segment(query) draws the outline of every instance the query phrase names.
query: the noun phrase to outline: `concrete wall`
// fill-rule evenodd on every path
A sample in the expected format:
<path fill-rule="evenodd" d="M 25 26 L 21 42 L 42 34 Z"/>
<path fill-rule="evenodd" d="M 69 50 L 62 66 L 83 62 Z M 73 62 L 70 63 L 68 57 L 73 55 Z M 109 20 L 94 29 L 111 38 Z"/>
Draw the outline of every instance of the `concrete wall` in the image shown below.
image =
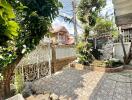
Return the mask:
<path fill-rule="evenodd" d="M 18 65 L 19 66 L 23 65 L 23 66 L 31 64 L 40 63 L 44 62 L 45 60 L 46 62 L 49 61 L 49 52 L 50 54 L 50 58 L 52 61 L 52 49 L 51 47 L 49 51 L 48 45 L 41 44 L 37 46 L 35 50 L 34 50 L 28 54 L 22 59 Z M 55 48 L 56 59 L 61 59 L 69 57 L 74 57 L 76 56 L 76 52 L 74 46 L 72 45 L 56 45 Z"/>
<path fill-rule="evenodd" d="M 73 45 L 69 45 L 61 46 L 62 45 L 56 47 L 56 59 L 61 59 L 69 57 L 73 57 L 77 55 L 76 54 L 75 47 Z"/>
<path fill-rule="evenodd" d="M 45 61 L 49 61 L 49 51 L 51 55 L 51 49 L 50 47 L 50 52 L 47 45 L 38 45 L 35 50 L 34 50 L 28 54 L 22 59 L 18 65 L 19 66 L 23 66 L 37 63 L 41 63 Z M 51 60 L 52 58 L 52 56 L 50 55 Z"/>
<path fill-rule="evenodd" d="M 17 67 L 16 70 L 17 71 L 23 75 L 23 80 L 26 81 L 33 81 L 46 76 L 50 74 L 51 71 L 53 73 L 58 71 L 60 70 L 71 62 L 75 60 L 76 58 L 76 54 L 75 47 L 72 45 L 51 45 L 50 49 L 49 51 L 48 45 L 40 44 L 36 47 L 36 49 L 31 52 L 24 57 L 20 62 Z M 51 66 L 49 66 L 49 52 L 50 54 Z"/>
<path fill-rule="evenodd" d="M 123 61 L 123 57 L 124 55 L 121 43 L 115 43 L 114 46 L 114 58 L 121 59 L 119 60 Z M 126 51 L 127 54 L 129 51 L 130 46 L 130 42 L 125 42 L 127 43 L 124 43 Z"/>

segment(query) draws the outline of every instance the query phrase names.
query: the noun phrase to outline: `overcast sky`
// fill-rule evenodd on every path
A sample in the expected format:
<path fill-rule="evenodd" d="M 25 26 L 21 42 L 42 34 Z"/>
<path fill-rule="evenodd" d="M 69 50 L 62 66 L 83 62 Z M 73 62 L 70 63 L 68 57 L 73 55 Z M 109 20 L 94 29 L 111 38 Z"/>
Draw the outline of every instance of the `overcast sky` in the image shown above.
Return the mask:
<path fill-rule="evenodd" d="M 68 30 L 70 34 L 74 34 L 74 30 L 73 25 L 74 24 L 66 22 L 62 19 L 63 18 L 57 17 L 53 23 L 53 27 L 61 26 L 65 26 Z M 72 0 L 60 0 L 63 4 L 63 9 L 60 10 L 60 15 L 72 16 L 72 2 L 71 4 Z M 106 0 L 106 7 L 101 11 L 101 15 L 105 15 L 107 11 L 108 15 L 112 15 L 114 12 L 113 7 L 112 0 Z M 82 29 L 81 30 L 78 26 L 77 30 L 78 28 L 78 34 L 81 34 L 83 32 Z"/>

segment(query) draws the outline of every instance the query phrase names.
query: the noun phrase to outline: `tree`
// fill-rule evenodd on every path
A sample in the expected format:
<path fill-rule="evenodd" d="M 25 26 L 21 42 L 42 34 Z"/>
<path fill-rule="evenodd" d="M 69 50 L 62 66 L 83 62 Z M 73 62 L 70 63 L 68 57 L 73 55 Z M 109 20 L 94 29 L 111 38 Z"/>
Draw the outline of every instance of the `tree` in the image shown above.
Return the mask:
<path fill-rule="evenodd" d="M 16 17 L 12 7 L 6 0 L 2 0 L 1 2 L 0 0 L 0 55 L 1 53 L 0 57 L 1 55 L 0 59 L 1 57 L 0 62 L 0 72 L 3 71 L 3 76 L 6 76 L 3 78 L 7 77 L 8 73 L 8 71 L 6 75 L 4 75 L 4 73 L 7 68 L 6 69 L 7 64 L 11 62 L 11 59 L 14 59 L 15 55 L 14 54 L 10 55 L 14 50 L 13 42 L 18 35 L 19 35 L 18 30 L 19 30 L 19 26 L 17 22 L 13 20 L 16 18 L 14 17 Z M 4 82 L 4 84 L 7 84 L 7 82 Z M 10 80 L 10 79 L 11 78 L 7 79 Z"/>
<path fill-rule="evenodd" d="M 11 20 L 13 19 L 13 22 L 11 23 L 12 27 L 10 26 L 9 28 L 13 29 L 10 31 L 12 32 L 7 32 L 8 29 L 8 25 L 4 26 L 5 25 L 1 22 L 2 18 L 1 16 L 0 19 L 0 25 L 2 25 L 4 30 L 0 29 L 0 38 L 1 39 L 4 37 L 7 39 L 0 40 L 1 42 L 2 40 L 2 44 L 7 44 L 5 45 L 0 45 L 0 51 L 1 53 L 0 62 L 2 74 L 4 78 L 4 91 L 6 95 L 8 95 L 10 91 L 10 81 L 12 77 L 13 73 L 13 72 L 15 68 L 22 58 L 26 53 L 31 51 L 31 50 L 35 49 L 36 46 L 43 37 L 45 35 L 46 35 L 52 22 L 54 18 L 58 15 L 59 11 L 58 11 L 61 6 L 62 8 L 62 4 L 57 0 L 11 0 L 13 1 L 7 0 L 0 0 L 0 8 L 2 8 L 2 10 L 0 10 L 0 15 L 2 16 L 1 12 L 5 9 L 6 17 L 6 23 Z M 13 13 L 11 14 L 15 15 L 12 17 L 7 17 L 8 13 Z M 18 26 L 15 28 L 11 28 L 15 25 Z M 16 18 L 14 17 L 15 16 L 16 14 Z M 9 35 L 6 34 L 8 33 Z"/>
<path fill-rule="evenodd" d="M 123 60 L 124 58 L 124 64 L 129 64 L 131 62 L 132 58 L 132 41 L 129 42 L 131 42 L 130 47 L 127 55 L 126 51 L 123 39 L 123 35 L 121 34 L 120 33 L 119 37 L 121 41 L 121 43 L 123 50 L 124 55 Z M 121 32 L 121 28 L 119 28 L 119 32 Z"/>
<path fill-rule="evenodd" d="M 117 37 L 118 35 L 117 29 L 112 21 L 104 18 L 98 17 L 100 18 L 97 18 L 96 22 L 97 20 L 97 22 L 93 29 L 94 29 L 94 32 L 95 30 L 98 36 L 103 34 L 106 33 L 104 34 L 108 33 L 106 34 L 111 35 L 114 37 Z"/>
<path fill-rule="evenodd" d="M 88 42 L 89 34 L 92 29 L 96 24 L 96 19 L 97 21 L 98 15 L 99 13 L 101 8 L 105 6 L 105 0 L 81 0 L 79 5 L 78 8 L 78 14 L 77 12 L 78 18 L 81 22 L 84 28 L 84 40 L 82 42 L 86 45 L 81 45 L 81 47 L 79 43 L 79 49 L 81 49 L 77 51 L 79 51 L 79 53 L 80 57 L 79 55 L 80 61 L 82 58 L 83 63 L 89 64 L 88 63 L 93 59 L 90 52 L 90 43 Z"/>
<path fill-rule="evenodd" d="M 132 40 L 131 42 L 128 54 L 124 54 L 124 62 L 125 64 L 129 64 L 131 62 L 132 58 Z M 122 42 L 123 43 L 121 43 L 123 48 L 124 44 L 123 42 Z M 121 42 L 122 40 L 123 41 L 122 37 L 121 40 Z"/>
<path fill-rule="evenodd" d="M 94 27 L 96 23 L 96 19 L 98 18 L 98 14 L 99 14 L 101 8 L 105 6 L 105 0 L 81 0 L 79 5 L 78 8 L 78 18 L 82 23 L 84 27 L 86 38 L 89 34 L 90 28 Z"/>

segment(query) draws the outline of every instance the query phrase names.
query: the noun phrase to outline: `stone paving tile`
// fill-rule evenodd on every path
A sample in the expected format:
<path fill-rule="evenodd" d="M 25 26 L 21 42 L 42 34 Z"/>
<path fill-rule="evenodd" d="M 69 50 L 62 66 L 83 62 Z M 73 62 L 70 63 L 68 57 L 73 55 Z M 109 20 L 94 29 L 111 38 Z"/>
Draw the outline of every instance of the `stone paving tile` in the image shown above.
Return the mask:
<path fill-rule="evenodd" d="M 126 100 L 132 100 L 132 94 L 126 94 Z"/>
<path fill-rule="evenodd" d="M 114 93 L 113 98 L 113 100 L 126 100 L 126 97 L 123 95 L 118 93 Z"/>
<path fill-rule="evenodd" d="M 112 100 L 112 96 L 109 96 L 105 94 L 98 94 L 92 98 L 88 99 L 91 100 Z"/>
<path fill-rule="evenodd" d="M 57 73 L 54 75 L 50 77 L 41 79 L 33 83 L 32 89 L 38 93 L 44 93 L 44 91 L 49 91 L 56 94 L 60 97 L 60 100 L 132 100 L 132 71 L 125 71 L 118 73 L 107 73 L 92 71 L 79 71 L 75 69 L 71 68 L 67 68 L 62 71 Z"/>

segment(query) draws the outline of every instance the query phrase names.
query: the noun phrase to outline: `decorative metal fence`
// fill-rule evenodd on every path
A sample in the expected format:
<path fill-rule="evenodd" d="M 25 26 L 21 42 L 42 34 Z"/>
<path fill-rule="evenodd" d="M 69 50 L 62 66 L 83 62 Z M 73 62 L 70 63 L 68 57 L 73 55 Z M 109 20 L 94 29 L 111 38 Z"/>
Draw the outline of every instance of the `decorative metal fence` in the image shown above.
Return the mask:
<path fill-rule="evenodd" d="M 36 64 L 38 63 L 34 64 L 23 66 L 16 68 L 16 71 L 18 71 L 18 73 L 21 73 L 23 77 L 23 80 L 27 82 L 27 81 L 31 81 L 30 82 L 41 78 L 47 76 L 49 73 L 49 69 L 48 62 L 44 62 L 42 63 Z"/>

